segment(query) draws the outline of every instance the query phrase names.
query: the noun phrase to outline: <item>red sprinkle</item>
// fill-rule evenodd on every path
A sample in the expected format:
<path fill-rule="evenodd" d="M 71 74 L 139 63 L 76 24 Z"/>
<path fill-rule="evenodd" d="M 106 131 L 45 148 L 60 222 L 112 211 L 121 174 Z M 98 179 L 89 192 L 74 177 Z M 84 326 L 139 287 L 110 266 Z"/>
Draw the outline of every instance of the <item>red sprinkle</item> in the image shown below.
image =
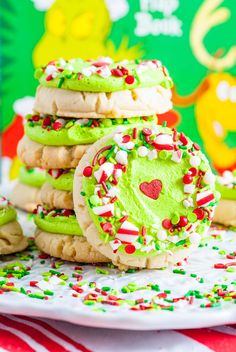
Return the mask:
<path fill-rule="evenodd" d="M 193 143 L 193 146 L 195 150 L 199 151 L 200 150 L 200 146 L 196 143 Z"/>
<path fill-rule="evenodd" d="M 186 174 L 185 176 L 184 174 L 183 181 L 184 184 L 188 184 L 192 183 L 193 179 L 191 175 Z"/>
<path fill-rule="evenodd" d="M 135 250 L 136 250 L 134 245 L 130 244 L 129 244 L 125 246 L 125 250 L 127 254 L 131 254 L 135 252 Z"/>
<path fill-rule="evenodd" d="M 225 264 L 221 263 L 216 263 L 215 265 L 214 263 L 214 268 L 217 269 L 226 269 L 227 267 Z"/>
<path fill-rule="evenodd" d="M 122 77 L 124 75 L 122 71 L 118 68 L 114 69 L 111 70 L 112 75 L 118 77 Z"/>
<path fill-rule="evenodd" d="M 128 219 L 128 215 L 126 215 L 122 217 L 119 221 L 119 222 L 123 223 L 124 222 Z"/>
<path fill-rule="evenodd" d="M 82 73 L 79 72 L 77 78 L 78 80 L 82 79 L 83 76 Z"/>
<path fill-rule="evenodd" d="M 88 177 L 90 177 L 92 174 L 92 170 L 93 170 L 91 166 L 88 166 L 84 168 L 83 172 L 83 176 Z"/>
<path fill-rule="evenodd" d="M 166 229 L 170 229 L 172 226 L 171 220 L 169 219 L 164 219 L 162 222 L 162 226 Z"/>
<path fill-rule="evenodd" d="M 107 157 L 103 156 L 99 159 L 98 158 L 98 163 L 100 166 L 106 162 L 106 158 Z"/>
<path fill-rule="evenodd" d="M 104 223 L 101 223 L 100 225 L 103 231 L 107 233 L 110 233 L 112 230 L 112 224 L 108 222 Z"/>
<path fill-rule="evenodd" d="M 52 125 L 53 130 L 57 131 L 58 130 L 62 127 L 62 124 L 59 122 L 54 122 Z"/>
<path fill-rule="evenodd" d="M 133 128 L 133 139 L 136 139 L 137 137 L 137 128 L 135 128 L 137 127 Z"/>
<path fill-rule="evenodd" d="M 124 135 L 122 138 L 122 142 L 124 143 L 128 143 L 131 139 L 130 135 Z"/>
<path fill-rule="evenodd" d="M 180 216 L 180 219 L 178 223 L 178 226 L 183 227 L 187 226 L 188 222 L 188 221 L 187 217 L 183 216 Z"/>
<path fill-rule="evenodd" d="M 235 259 L 235 256 L 234 256 L 230 254 L 229 254 L 225 257 L 228 259 Z"/>
<path fill-rule="evenodd" d="M 36 122 L 40 120 L 40 116 L 38 115 L 34 115 L 31 117 L 32 121 Z"/>
<path fill-rule="evenodd" d="M 197 208 L 193 210 L 193 213 L 195 213 L 197 217 L 198 220 L 203 220 L 205 216 L 205 214 L 203 210 L 204 209 L 198 208 Z"/>
<path fill-rule="evenodd" d="M 36 287 L 36 286 L 38 283 L 38 281 L 30 281 L 30 286 L 32 287 Z"/>
<path fill-rule="evenodd" d="M 142 131 L 144 135 L 149 136 L 152 134 L 152 130 L 148 128 L 144 128 Z"/>
<path fill-rule="evenodd" d="M 72 215 L 74 215 L 74 211 L 73 210 L 65 209 L 62 211 L 62 215 L 68 217 Z"/>
<path fill-rule="evenodd" d="M 180 133 L 179 139 L 182 143 L 184 146 L 188 144 L 188 141 L 186 137 L 183 133 Z"/>
<path fill-rule="evenodd" d="M 133 84 L 135 80 L 134 76 L 130 75 L 129 75 L 125 78 L 125 82 L 128 84 Z"/>
<path fill-rule="evenodd" d="M 42 124 L 42 128 L 46 129 L 47 127 L 51 125 L 51 121 L 50 117 L 47 117 L 43 119 Z"/>
<path fill-rule="evenodd" d="M 189 173 L 190 171 L 192 176 L 196 176 L 197 174 L 197 169 L 193 167 L 189 169 Z"/>
<path fill-rule="evenodd" d="M 53 79 L 53 77 L 51 73 L 50 76 L 49 74 L 46 78 L 46 81 L 49 81 Z"/>

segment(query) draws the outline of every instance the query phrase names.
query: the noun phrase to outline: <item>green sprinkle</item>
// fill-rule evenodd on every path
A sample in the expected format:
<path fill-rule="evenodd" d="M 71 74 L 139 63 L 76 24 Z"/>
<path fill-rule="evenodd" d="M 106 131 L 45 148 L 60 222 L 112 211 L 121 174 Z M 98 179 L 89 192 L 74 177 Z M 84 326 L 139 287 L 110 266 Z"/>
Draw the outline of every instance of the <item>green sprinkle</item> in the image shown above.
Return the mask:
<path fill-rule="evenodd" d="M 85 300 L 83 303 L 86 305 L 94 305 L 95 303 L 95 301 L 91 300 Z"/>
<path fill-rule="evenodd" d="M 104 286 L 101 288 L 103 292 L 104 290 L 106 292 L 111 290 L 112 289 L 108 286 Z"/>
<path fill-rule="evenodd" d="M 163 121 L 162 126 L 162 127 L 166 127 L 167 125 L 167 121 Z"/>
<path fill-rule="evenodd" d="M 185 239 L 181 240 L 175 244 L 177 247 L 182 245 L 186 243 L 186 241 L 188 240 Z"/>
<path fill-rule="evenodd" d="M 160 291 L 160 289 L 159 285 L 155 284 L 156 285 L 151 285 L 151 289 L 158 292 Z"/>
<path fill-rule="evenodd" d="M 185 275 L 186 273 L 187 272 L 181 269 L 173 269 L 173 273 L 178 274 Z"/>
<path fill-rule="evenodd" d="M 65 78 L 63 77 L 62 76 L 59 80 L 58 84 L 58 88 L 61 88 L 64 82 Z"/>
<path fill-rule="evenodd" d="M 31 293 L 27 295 L 29 296 L 28 297 L 39 299 L 44 299 L 45 296 L 43 294 L 39 293 L 33 293 L 35 294 Z"/>
<path fill-rule="evenodd" d="M 45 290 L 44 293 L 45 295 L 49 296 L 53 296 L 54 294 L 54 292 L 49 290 Z"/>
<path fill-rule="evenodd" d="M 197 274 L 191 273 L 190 276 L 194 278 L 198 277 L 197 276 Z"/>
<path fill-rule="evenodd" d="M 109 271 L 101 268 L 96 268 L 96 273 L 99 274 L 108 275 L 109 273 Z"/>

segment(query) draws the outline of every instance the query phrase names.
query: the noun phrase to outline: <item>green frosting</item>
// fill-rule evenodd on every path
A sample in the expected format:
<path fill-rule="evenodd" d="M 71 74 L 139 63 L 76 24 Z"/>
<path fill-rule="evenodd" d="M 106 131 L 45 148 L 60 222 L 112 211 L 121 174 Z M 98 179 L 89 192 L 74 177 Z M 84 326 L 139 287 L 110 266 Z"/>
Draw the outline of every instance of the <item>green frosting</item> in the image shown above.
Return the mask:
<path fill-rule="evenodd" d="M 23 184 L 39 188 L 42 186 L 45 181 L 45 171 L 41 169 L 37 168 L 27 168 L 24 166 L 23 165 L 20 169 L 19 176 L 19 181 Z"/>
<path fill-rule="evenodd" d="M 35 215 L 34 218 L 35 224 L 36 224 L 38 228 L 47 232 L 61 234 L 69 235 L 82 236 L 82 232 L 74 214 L 69 216 L 60 216 L 62 215 L 53 216 L 51 215 L 55 214 L 55 211 L 51 211 L 51 212 L 46 215 L 45 215 L 41 212 Z"/>
<path fill-rule="evenodd" d="M 156 116 L 147 117 L 138 117 L 126 119 L 121 118 L 119 119 L 97 119 L 96 121 L 93 119 L 71 119 L 67 121 L 66 119 L 57 119 L 57 117 L 46 117 L 52 122 L 46 127 L 44 127 L 44 118 L 41 117 L 38 121 L 33 121 L 31 115 L 27 115 L 27 122 L 25 125 L 25 134 L 32 140 L 41 144 L 47 145 L 60 146 L 64 145 L 69 146 L 81 144 L 91 144 L 98 140 L 104 136 L 109 134 L 117 129 L 118 126 L 122 125 L 132 127 L 137 127 L 149 124 L 156 124 L 157 119 Z M 55 121 L 63 121 L 66 123 L 60 129 L 54 130 Z M 35 116 L 39 115 L 32 115 Z"/>
<path fill-rule="evenodd" d="M 140 61 L 142 60 L 130 61 L 126 60 L 122 62 L 113 63 L 111 59 L 99 59 L 99 61 L 85 61 L 80 58 L 76 58 L 68 61 L 61 59 L 51 62 L 47 65 L 39 68 L 35 71 L 35 77 L 39 80 L 40 84 L 47 87 L 60 88 L 78 91 L 99 92 L 113 92 L 123 90 L 160 85 L 166 88 L 172 87 L 172 81 L 167 71 L 158 60 L 150 60 Z"/>
<path fill-rule="evenodd" d="M 16 211 L 13 207 L 9 206 L 9 207 L 0 208 L 0 226 L 1 226 L 8 223 L 16 220 L 17 215 Z"/>
<path fill-rule="evenodd" d="M 218 183 L 216 183 L 216 187 L 217 191 L 219 191 L 221 193 L 222 199 L 235 200 L 236 200 L 236 190 L 235 186 L 234 188 L 229 188 L 226 186 L 222 185 Z"/>
<path fill-rule="evenodd" d="M 49 183 L 55 188 L 59 190 L 66 191 L 72 191 L 73 189 L 73 183 L 74 173 L 74 169 L 66 170 L 68 169 L 62 171 L 65 173 L 63 173 L 57 178 L 53 177 L 48 173 L 46 173 L 46 181 Z"/>
<path fill-rule="evenodd" d="M 235 200 L 236 200 L 236 168 L 233 172 L 229 171 L 228 170 L 224 172 L 222 176 L 218 176 L 217 179 L 216 185 L 216 189 L 221 193 L 222 199 Z"/>
<path fill-rule="evenodd" d="M 179 246 L 188 246 L 196 240 L 196 238 L 205 234 L 210 224 L 209 211 L 213 214 L 212 210 L 217 202 L 219 195 L 215 190 L 214 179 L 208 162 L 204 155 L 198 150 L 198 146 L 178 133 L 174 138 L 175 132 L 166 127 L 156 126 L 147 139 L 145 130 L 139 129 L 137 138 L 133 138 L 133 131 L 129 129 L 119 136 L 117 133 L 114 138 L 105 143 L 106 150 L 101 149 L 100 157 L 105 156 L 110 167 L 98 165 L 96 158 L 91 162 L 92 176 L 85 167 L 82 185 L 82 193 L 85 197 L 90 216 L 100 233 L 100 238 L 105 242 L 115 246 L 114 241 L 118 239 L 121 243 L 116 250 L 139 256 L 149 256 L 169 250 L 175 251 Z M 117 163 L 125 163 L 117 184 L 114 173 L 101 184 L 98 174 L 105 167 L 105 174 L 113 164 L 120 167 Z M 205 205 L 199 205 L 198 192 L 210 192 L 212 199 Z M 191 194 L 187 193 L 183 179 L 184 175 L 192 175 L 191 184 L 194 188 Z M 130 236 L 129 231 L 130 224 L 137 228 L 136 236 Z M 126 144 L 119 142 L 123 135 L 130 136 L 130 142 Z M 129 225 L 125 222 L 123 233 L 119 234 L 120 229 L 125 220 L 129 221 Z M 169 221 L 172 225 L 168 229 L 163 224 Z M 107 203 L 107 197 L 114 200 Z M 180 159 L 176 156 L 177 152 L 181 154 Z M 161 144 L 166 137 L 166 145 Z M 100 195 L 95 192 L 100 188 Z M 106 209 L 98 207 L 106 205 Z M 128 218 L 122 220 L 125 214 Z M 187 221 L 185 225 L 180 221 Z M 108 214 L 110 209 L 113 214 Z M 185 138 L 187 142 L 181 142 Z M 201 219 L 199 213 L 203 213 Z M 114 204 L 114 211 L 111 209 Z M 170 144 L 170 135 L 172 140 Z"/>

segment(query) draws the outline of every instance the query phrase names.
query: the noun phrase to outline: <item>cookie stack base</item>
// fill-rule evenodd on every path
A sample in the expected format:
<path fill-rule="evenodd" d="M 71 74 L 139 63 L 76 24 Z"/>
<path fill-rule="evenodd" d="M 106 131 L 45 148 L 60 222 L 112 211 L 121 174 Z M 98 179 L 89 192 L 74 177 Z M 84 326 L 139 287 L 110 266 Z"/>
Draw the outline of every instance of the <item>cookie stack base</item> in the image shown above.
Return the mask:
<path fill-rule="evenodd" d="M 60 258 L 64 260 L 76 262 L 91 263 L 105 263 L 111 261 L 105 257 L 94 249 L 86 240 L 84 236 L 76 236 L 57 234 L 47 232 L 37 228 L 35 234 L 35 240 L 36 244 L 40 250 L 52 256 Z"/>

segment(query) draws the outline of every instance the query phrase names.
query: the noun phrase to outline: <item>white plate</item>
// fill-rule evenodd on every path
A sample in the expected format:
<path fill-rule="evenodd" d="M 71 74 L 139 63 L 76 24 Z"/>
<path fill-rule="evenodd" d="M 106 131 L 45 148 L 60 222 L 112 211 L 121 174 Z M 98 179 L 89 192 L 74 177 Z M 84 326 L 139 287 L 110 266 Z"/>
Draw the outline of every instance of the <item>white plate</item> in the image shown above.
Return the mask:
<path fill-rule="evenodd" d="M 209 293 L 214 284 L 227 285 L 229 291 L 236 290 L 236 285 L 230 283 L 236 281 L 236 271 L 230 272 L 225 269 L 214 269 L 214 263 L 236 263 L 236 259 L 227 259 L 225 255 L 236 250 L 236 232 L 217 232 L 222 234 L 218 238 L 212 237 L 207 247 L 203 247 L 194 252 L 187 264 L 174 268 L 186 270 L 186 275 L 173 273 L 173 269 L 159 270 L 144 270 L 133 273 L 123 273 L 111 268 L 99 266 L 82 266 L 83 270 L 82 276 L 86 283 L 81 286 L 83 292 L 78 294 L 78 298 L 71 295 L 76 292 L 69 286 L 70 282 L 74 284 L 79 283 L 76 278 L 72 278 L 76 264 L 65 262 L 56 270 L 69 276 L 64 285 L 47 283 L 49 289 L 53 291 L 54 295 L 45 300 L 28 297 L 22 293 L 8 292 L 0 295 L 0 312 L 5 313 L 26 315 L 57 319 L 87 326 L 98 327 L 137 330 L 168 329 L 196 328 L 213 326 L 232 323 L 236 323 L 236 297 L 230 301 L 221 300 L 221 307 L 207 308 L 201 308 L 200 305 L 210 303 L 206 297 L 198 299 L 195 297 L 191 305 L 186 299 L 171 304 L 156 296 L 166 290 L 171 290 L 171 293 L 167 293 L 167 298 L 180 298 L 190 290 L 197 290 L 203 293 Z M 147 310 L 133 311 L 128 303 L 116 306 L 99 303 L 91 305 L 85 305 L 83 301 L 86 294 L 94 292 L 105 301 L 110 299 L 88 286 L 88 282 L 96 282 L 98 288 L 111 287 L 116 290 L 119 297 L 128 300 L 134 300 L 143 298 L 149 300 L 154 299 L 158 303 L 174 306 L 174 311 L 158 310 Z M 9 282 L 14 282 L 16 287 L 23 287 L 28 291 L 44 293 L 39 287 L 30 287 L 30 281 L 39 281 L 44 283 L 42 273 L 47 272 L 52 269 L 51 265 L 56 260 L 52 258 L 46 259 L 44 264 L 40 263 L 42 259 L 38 258 L 39 252 L 33 251 L 34 259 L 26 261 L 16 256 L 7 256 L 0 261 L 0 269 L 8 263 L 19 261 L 25 265 L 31 267 L 30 274 L 20 279 L 9 278 Z M 124 293 L 120 290 L 129 283 L 134 283 L 139 287 L 144 287 L 150 284 L 157 284 L 160 288 L 159 292 L 152 289 L 142 289 L 128 293 Z M 21 212 L 20 221 L 26 233 L 32 236 L 34 228 L 32 221 L 27 220 L 26 215 Z M 100 274 L 95 268 L 102 268 L 109 274 Z M 227 254 L 219 254 L 219 250 L 224 250 Z M 197 277 L 189 276 L 196 273 Z"/>

